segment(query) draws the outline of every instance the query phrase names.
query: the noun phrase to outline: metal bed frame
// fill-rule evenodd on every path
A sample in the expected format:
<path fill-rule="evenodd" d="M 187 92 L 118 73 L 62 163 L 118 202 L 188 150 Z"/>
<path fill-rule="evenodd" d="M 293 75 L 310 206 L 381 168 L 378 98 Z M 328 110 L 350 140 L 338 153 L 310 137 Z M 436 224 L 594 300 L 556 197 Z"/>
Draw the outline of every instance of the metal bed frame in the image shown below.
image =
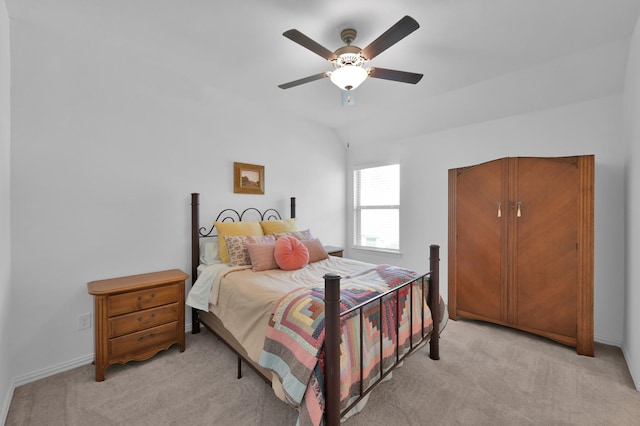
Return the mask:
<path fill-rule="evenodd" d="M 423 276 L 394 288 L 346 311 L 340 313 L 340 276 L 331 272 L 324 276 L 325 286 L 325 406 L 324 418 L 326 426 L 336 426 L 340 424 L 340 418 L 352 408 L 391 373 L 406 358 L 428 342 L 430 346 L 430 359 L 439 360 L 439 342 L 441 310 L 439 292 L 439 245 L 430 245 L 429 272 Z M 421 338 L 416 341 L 411 340 L 409 350 L 401 355 L 396 348 L 395 363 L 380 375 L 367 389 L 363 389 L 361 384 L 360 395 L 354 402 L 344 409 L 340 410 L 340 326 L 341 318 L 362 310 L 373 303 L 382 303 L 383 298 L 394 297 L 398 298 L 399 293 L 405 286 L 422 285 L 422 294 L 427 294 L 427 301 L 433 320 L 431 331 L 425 331 L 423 320 Z M 208 228 L 199 226 L 199 193 L 191 193 L 192 283 L 196 281 L 200 256 L 199 249 L 200 238 L 212 237 L 215 226 Z M 238 357 L 238 378 L 241 377 L 242 360 L 267 382 L 271 382 L 266 371 L 251 361 L 245 352 L 230 334 L 213 327 L 206 322 L 202 321 L 205 326 L 223 341 Z M 261 220 L 277 220 L 283 218 L 276 209 L 259 210 L 255 208 L 247 208 L 241 212 L 231 209 L 222 210 L 214 221 L 241 221 L 247 213 L 257 214 Z M 201 312 L 192 308 L 192 334 L 200 333 Z M 291 218 L 295 218 L 295 198 L 291 198 Z M 425 313 L 422 309 L 422 320 Z M 411 330 L 413 327 L 411 318 Z M 221 323 L 217 327 L 223 327 Z"/>

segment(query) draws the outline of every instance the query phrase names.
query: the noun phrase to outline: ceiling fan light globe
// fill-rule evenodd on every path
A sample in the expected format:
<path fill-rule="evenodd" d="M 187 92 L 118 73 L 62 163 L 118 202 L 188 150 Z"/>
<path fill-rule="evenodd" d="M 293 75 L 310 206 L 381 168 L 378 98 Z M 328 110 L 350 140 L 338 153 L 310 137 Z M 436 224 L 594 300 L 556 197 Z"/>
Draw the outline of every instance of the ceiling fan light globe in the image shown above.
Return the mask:
<path fill-rule="evenodd" d="M 343 90 L 352 90 L 357 88 L 361 83 L 365 81 L 368 75 L 367 70 L 359 66 L 346 65 L 331 71 L 330 79 L 336 86 Z"/>

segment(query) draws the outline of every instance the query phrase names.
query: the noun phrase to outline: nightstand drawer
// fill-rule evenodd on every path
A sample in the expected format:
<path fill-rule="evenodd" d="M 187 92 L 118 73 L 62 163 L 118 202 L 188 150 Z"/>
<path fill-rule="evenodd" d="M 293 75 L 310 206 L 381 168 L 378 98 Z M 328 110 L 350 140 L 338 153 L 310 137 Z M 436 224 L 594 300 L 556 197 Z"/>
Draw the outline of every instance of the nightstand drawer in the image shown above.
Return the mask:
<path fill-rule="evenodd" d="M 162 325 L 120 337 L 114 338 L 109 340 L 109 358 L 129 357 L 133 354 L 141 353 L 148 349 L 153 349 L 153 353 L 157 352 L 157 348 L 163 344 L 176 342 L 178 335 L 178 330 L 179 322 L 174 322 Z"/>
<path fill-rule="evenodd" d="M 109 338 L 120 336 L 125 334 L 146 329 L 170 322 L 179 320 L 179 308 L 177 303 L 172 304 L 150 309 L 140 311 L 115 317 L 109 318 Z"/>
<path fill-rule="evenodd" d="M 113 295 L 108 298 L 108 308 L 109 316 L 111 317 L 137 311 L 177 302 L 179 299 L 178 291 L 180 287 L 179 285 L 169 285 L 160 287 L 123 294 Z"/>

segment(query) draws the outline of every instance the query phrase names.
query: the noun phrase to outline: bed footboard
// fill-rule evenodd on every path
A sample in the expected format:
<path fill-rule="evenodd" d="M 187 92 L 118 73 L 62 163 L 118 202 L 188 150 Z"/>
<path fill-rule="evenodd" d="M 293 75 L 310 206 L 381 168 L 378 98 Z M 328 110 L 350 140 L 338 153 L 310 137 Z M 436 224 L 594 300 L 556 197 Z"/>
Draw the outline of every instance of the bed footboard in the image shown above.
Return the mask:
<path fill-rule="evenodd" d="M 199 264 L 200 258 L 199 237 L 200 239 L 199 228 L 199 193 L 192 193 L 191 196 L 191 272 L 192 286 L 194 285 L 197 278 L 197 269 Z M 200 332 L 200 324 L 198 310 L 194 308 L 191 309 L 192 315 L 192 334 L 196 334 Z"/>
<path fill-rule="evenodd" d="M 340 303 L 340 275 L 333 273 L 324 275 L 325 285 L 325 425 L 330 426 L 336 426 L 340 424 L 341 413 L 340 404 L 340 353 L 341 331 L 340 324 L 341 320 Z M 411 351 L 406 356 L 428 339 L 430 344 L 430 359 L 439 360 L 439 324 L 440 314 L 439 291 L 439 245 L 430 245 L 430 271 L 428 275 L 427 303 L 430 309 L 432 317 L 432 330 L 428 333 L 424 333 L 424 323 L 423 327 L 422 340 L 411 346 Z M 387 373 L 381 374 L 379 381 L 368 389 L 367 393 L 399 364 L 396 363 Z"/>
<path fill-rule="evenodd" d="M 439 251 L 440 247 L 437 245 L 430 245 L 430 255 L 429 259 L 430 265 L 430 272 L 428 294 L 428 303 L 433 319 L 433 327 L 430 339 L 430 358 L 434 360 L 440 360 L 439 352 L 440 318 L 441 316 L 439 298 L 440 300 L 439 281 Z"/>
<path fill-rule="evenodd" d="M 338 274 L 333 273 L 324 275 L 325 283 L 325 391 L 325 425 L 330 426 L 340 424 L 340 331 L 340 281 L 341 277 Z"/>

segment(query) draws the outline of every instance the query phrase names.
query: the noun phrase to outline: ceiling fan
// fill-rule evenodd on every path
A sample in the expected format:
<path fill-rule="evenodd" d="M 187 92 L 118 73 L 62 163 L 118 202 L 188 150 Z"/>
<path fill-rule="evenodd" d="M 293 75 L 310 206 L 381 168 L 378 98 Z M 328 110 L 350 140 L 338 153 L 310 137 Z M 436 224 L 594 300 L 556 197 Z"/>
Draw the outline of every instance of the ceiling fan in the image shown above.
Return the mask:
<path fill-rule="evenodd" d="M 324 72 L 279 85 L 280 89 L 286 89 L 324 78 L 329 77 L 334 84 L 343 90 L 349 91 L 355 89 L 368 77 L 390 80 L 400 82 L 415 84 L 419 82 L 423 75 L 414 73 L 383 68 L 364 68 L 366 63 L 419 28 L 419 24 L 411 16 L 405 16 L 394 25 L 363 49 L 351 44 L 355 39 L 357 34 L 356 30 L 351 28 L 345 29 L 341 32 L 341 38 L 346 45 L 332 52 L 294 28 L 285 32 L 284 36 L 317 54 L 333 64 L 334 70 Z"/>

